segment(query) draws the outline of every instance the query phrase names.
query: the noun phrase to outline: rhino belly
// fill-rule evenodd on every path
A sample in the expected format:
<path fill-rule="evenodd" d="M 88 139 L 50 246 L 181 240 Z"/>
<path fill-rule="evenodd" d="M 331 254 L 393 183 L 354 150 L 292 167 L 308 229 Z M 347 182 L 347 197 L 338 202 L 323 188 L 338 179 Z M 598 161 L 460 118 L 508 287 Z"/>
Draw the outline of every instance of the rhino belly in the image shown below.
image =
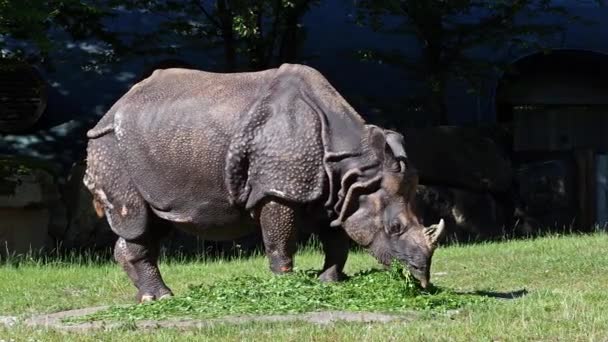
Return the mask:
<path fill-rule="evenodd" d="M 238 239 L 250 235 L 258 230 L 258 228 L 253 221 L 243 218 L 243 219 L 232 222 L 228 224 L 210 225 L 203 225 L 191 223 L 184 223 L 174 222 L 172 227 L 200 237 L 205 240 L 214 241 L 226 241 Z"/>
<path fill-rule="evenodd" d="M 247 220 L 246 213 L 232 206 L 226 201 L 218 200 L 213 202 L 205 199 L 193 199 L 192 203 L 189 203 L 181 206 L 175 205 L 173 209 L 169 210 L 157 209 L 153 200 L 149 202 L 152 211 L 159 217 L 175 224 L 180 224 L 184 226 L 184 229 L 194 233 L 198 230 L 202 234 L 203 230 L 207 230 L 225 227 L 229 227 Z"/>
<path fill-rule="evenodd" d="M 224 199 L 218 198 L 211 200 L 208 198 L 197 198 L 191 197 L 191 202 L 185 203 L 181 201 L 175 201 L 176 205 L 172 210 L 165 211 L 154 208 L 154 200 L 150 205 L 153 212 L 161 218 L 171 222 L 174 228 L 181 230 L 200 237 L 206 240 L 219 241 L 231 240 L 246 236 L 254 232 L 256 226 L 254 222 L 246 212 L 232 206 L 229 202 Z M 184 203 L 181 206 L 177 203 Z"/>

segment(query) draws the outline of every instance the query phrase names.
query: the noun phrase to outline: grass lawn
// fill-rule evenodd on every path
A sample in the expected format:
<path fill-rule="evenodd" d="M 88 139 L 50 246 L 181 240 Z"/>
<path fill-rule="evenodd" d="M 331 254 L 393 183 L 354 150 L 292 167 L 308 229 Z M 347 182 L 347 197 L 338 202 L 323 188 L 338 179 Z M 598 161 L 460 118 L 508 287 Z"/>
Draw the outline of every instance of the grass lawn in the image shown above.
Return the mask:
<path fill-rule="evenodd" d="M 5 341 L 126 340 L 148 341 L 199 340 L 313 340 L 317 341 L 360 340 L 386 341 L 397 340 L 488 340 L 564 340 L 608 340 L 608 235 L 599 233 L 585 236 L 557 236 L 528 240 L 439 248 L 434 257 L 432 281 L 438 286 L 461 292 L 476 292 L 480 295 L 502 295 L 526 289 L 527 294 L 512 300 L 493 299 L 467 306 L 454 315 L 426 315 L 410 323 L 340 323 L 326 326 L 303 323 L 255 323 L 243 325 L 221 325 L 189 331 L 166 329 L 149 332 L 135 331 L 127 327 L 118 330 L 83 333 L 54 332 L 17 326 L 10 328 L 0 327 L 0 339 Z M 0 265 L 0 315 L 24 316 L 90 306 L 132 303 L 135 290 L 121 269 L 113 263 L 82 260 L 42 263 L 32 260 Z M 208 284 L 218 279 L 227 279 L 242 274 L 270 277 L 265 257 L 260 256 L 232 261 L 163 261 L 161 268 L 167 282 L 177 295 L 187 292 L 188 285 Z M 378 266 L 371 256 L 363 253 L 351 253 L 346 270 L 348 274 Z M 300 269 L 319 268 L 323 260 L 320 253 L 308 250 L 296 255 L 296 264 Z"/>

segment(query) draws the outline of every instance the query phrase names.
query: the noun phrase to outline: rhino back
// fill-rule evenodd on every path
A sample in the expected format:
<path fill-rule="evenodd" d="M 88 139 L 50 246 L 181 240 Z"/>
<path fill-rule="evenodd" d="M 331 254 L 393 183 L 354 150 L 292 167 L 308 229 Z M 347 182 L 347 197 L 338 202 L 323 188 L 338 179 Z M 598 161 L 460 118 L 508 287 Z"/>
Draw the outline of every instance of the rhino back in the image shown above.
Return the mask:
<path fill-rule="evenodd" d="M 241 214 L 229 204 L 224 178 L 225 159 L 230 140 L 239 121 L 258 96 L 267 78 L 273 74 L 272 70 L 257 73 L 219 74 L 181 69 L 155 71 L 152 76 L 133 87 L 107 114 L 114 116 L 114 129 L 122 154 L 123 161 L 134 183 L 144 198 L 158 215 L 175 222 L 189 222 L 211 225 L 234 222 Z"/>

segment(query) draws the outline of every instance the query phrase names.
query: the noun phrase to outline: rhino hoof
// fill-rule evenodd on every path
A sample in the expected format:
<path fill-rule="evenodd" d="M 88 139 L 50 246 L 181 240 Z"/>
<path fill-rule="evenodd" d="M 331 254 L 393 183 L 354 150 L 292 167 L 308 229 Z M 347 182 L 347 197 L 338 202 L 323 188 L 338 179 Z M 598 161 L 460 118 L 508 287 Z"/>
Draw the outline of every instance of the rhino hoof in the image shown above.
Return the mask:
<path fill-rule="evenodd" d="M 174 294 L 168 293 L 161 295 L 159 299 L 160 300 L 168 299 L 174 296 L 172 295 Z"/>
<path fill-rule="evenodd" d="M 348 276 L 342 272 L 338 272 L 332 269 L 329 269 L 319 275 L 319 280 L 322 282 L 327 282 L 325 283 L 342 281 L 348 279 Z"/>
<path fill-rule="evenodd" d="M 170 298 L 174 295 L 170 292 L 160 295 L 147 294 L 141 295 L 141 296 L 139 300 L 140 303 L 152 302 L 152 301 L 169 299 Z"/>
<path fill-rule="evenodd" d="M 155 300 L 154 296 L 152 295 L 142 295 L 140 300 L 140 304 L 141 303 L 151 302 Z"/>

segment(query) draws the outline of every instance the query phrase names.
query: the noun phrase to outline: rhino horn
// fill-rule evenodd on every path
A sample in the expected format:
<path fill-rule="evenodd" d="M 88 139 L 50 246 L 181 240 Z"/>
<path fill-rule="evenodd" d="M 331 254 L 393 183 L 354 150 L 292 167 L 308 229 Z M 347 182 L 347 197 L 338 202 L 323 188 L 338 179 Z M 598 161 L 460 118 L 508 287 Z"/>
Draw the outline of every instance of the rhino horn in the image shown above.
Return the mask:
<path fill-rule="evenodd" d="M 440 219 L 439 223 L 424 228 L 425 236 L 426 238 L 430 248 L 434 249 L 437 247 L 437 243 L 440 238 L 444 232 L 445 228 L 445 224 L 443 219 Z"/>

